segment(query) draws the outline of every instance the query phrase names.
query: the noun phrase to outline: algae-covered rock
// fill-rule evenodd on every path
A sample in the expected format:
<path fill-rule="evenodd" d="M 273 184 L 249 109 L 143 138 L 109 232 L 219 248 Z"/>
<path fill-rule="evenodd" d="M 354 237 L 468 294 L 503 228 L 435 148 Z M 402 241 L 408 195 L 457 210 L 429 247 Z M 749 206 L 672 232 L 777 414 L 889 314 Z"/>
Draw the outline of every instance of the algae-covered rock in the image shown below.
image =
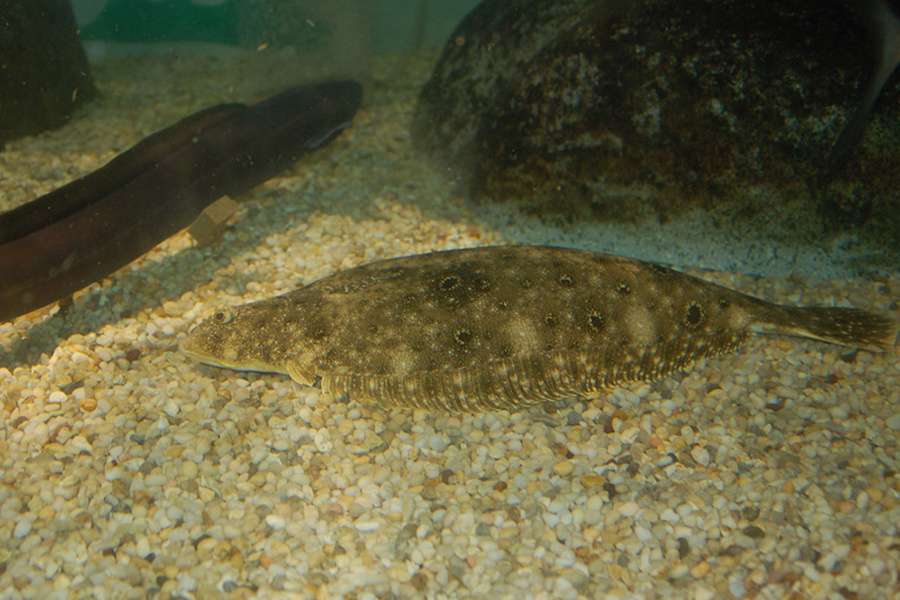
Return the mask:
<path fill-rule="evenodd" d="M 621 0 L 520 0 L 515 2 L 487 0 L 468 15 L 448 41 L 432 75 L 420 94 L 412 132 L 418 148 L 452 170 L 474 196 L 521 201 L 535 211 L 560 211 L 576 215 L 631 216 L 652 211 L 663 216 L 691 208 L 733 205 L 732 213 L 757 213 L 771 205 L 798 202 L 805 212 L 858 222 L 897 210 L 896 192 L 900 189 L 900 158 L 897 154 L 898 92 L 888 85 L 859 140 L 839 163 L 830 166 L 827 160 L 833 142 L 858 103 L 874 60 L 867 34 L 856 22 L 856 15 L 838 0 L 679 0 L 632 2 Z"/>

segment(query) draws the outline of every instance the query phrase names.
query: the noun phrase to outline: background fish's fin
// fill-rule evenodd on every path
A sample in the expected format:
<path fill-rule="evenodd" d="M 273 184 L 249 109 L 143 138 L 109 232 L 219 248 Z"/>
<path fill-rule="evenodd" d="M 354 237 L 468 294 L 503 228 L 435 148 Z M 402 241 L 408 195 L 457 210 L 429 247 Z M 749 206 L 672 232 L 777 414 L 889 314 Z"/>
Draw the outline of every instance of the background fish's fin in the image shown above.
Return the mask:
<path fill-rule="evenodd" d="M 883 88 L 900 62 L 900 21 L 885 0 L 858 0 L 847 4 L 852 8 L 867 31 L 878 53 L 876 66 L 865 88 L 863 97 L 855 112 L 847 122 L 833 146 L 827 161 L 832 164 L 840 160 L 847 152 L 862 131 L 869 115 Z"/>

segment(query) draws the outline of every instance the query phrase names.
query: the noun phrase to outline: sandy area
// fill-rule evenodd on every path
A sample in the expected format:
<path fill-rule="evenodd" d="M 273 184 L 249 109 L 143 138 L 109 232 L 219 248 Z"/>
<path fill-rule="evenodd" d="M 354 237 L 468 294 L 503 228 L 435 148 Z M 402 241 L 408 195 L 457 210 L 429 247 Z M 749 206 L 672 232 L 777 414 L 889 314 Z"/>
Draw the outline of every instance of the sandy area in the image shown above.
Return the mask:
<path fill-rule="evenodd" d="M 376 91 L 351 128 L 331 144 L 242 198 L 242 206 L 221 238 L 199 246 L 184 232 L 77 296 L 64 319 L 48 307 L 0 327 L 0 598 L 599 598 L 900 598 L 900 366 L 895 352 L 874 354 L 795 339 L 756 337 L 738 353 L 702 362 L 683 375 L 616 388 L 604 399 L 539 409 L 464 416 L 380 408 L 331 398 L 279 376 L 231 372 L 193 364 L 175 349 L 190 327 L 217 307 L 270 297 L 358 263 L 431 250 L 548 238 L 510 206 L 481 211 L 461 199 L 443 177 L 415 158 L 407 132 L 417 90 L 429 67 L 423 58 L 409 74 Z M 59 131 L 10 144 L 0 155 L 0 177 L 8 206 L 26 201 L 102 164 L 149 133 L 217 101 L 250 100 L 278 88 L 286 69 L 247 62 L 155 57 L 106 64 L 94 73 L 104 97 Z M 743 291 L 786 303 L 844 305 L 883 310 L 900 300 L 900 276 L 811 282 L 795 276 L 769 280 L 719 271 L 702 276 Z"/>

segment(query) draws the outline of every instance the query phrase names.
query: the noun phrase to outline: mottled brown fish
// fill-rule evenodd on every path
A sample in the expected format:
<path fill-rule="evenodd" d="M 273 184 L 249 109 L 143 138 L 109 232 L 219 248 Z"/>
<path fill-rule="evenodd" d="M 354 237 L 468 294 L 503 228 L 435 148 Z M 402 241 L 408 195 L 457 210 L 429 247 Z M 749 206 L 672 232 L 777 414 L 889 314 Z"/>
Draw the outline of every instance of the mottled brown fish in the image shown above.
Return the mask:
<path fill-rule="evenodd" d="M 616 256 L 554 247 L 506 246 L 437 252 L 382 261 L 346 270 L 279 297 L 221 310 L 195 328 L 180 345 L 183 352 L 201 362 L 233 369 L 285 373 L 303 385 L 320 385 L 325 392 L 382 404 L 464 411 L 509 408 L 591 393 L 625 381 L 656 378 L 705 357 L 733 350 L 756 329 L 797 335 L 880 352 L 894 344 L 899 324 L 892 318 L 853 308 L 792 307 L 773 304 L 658 265 Z"/>

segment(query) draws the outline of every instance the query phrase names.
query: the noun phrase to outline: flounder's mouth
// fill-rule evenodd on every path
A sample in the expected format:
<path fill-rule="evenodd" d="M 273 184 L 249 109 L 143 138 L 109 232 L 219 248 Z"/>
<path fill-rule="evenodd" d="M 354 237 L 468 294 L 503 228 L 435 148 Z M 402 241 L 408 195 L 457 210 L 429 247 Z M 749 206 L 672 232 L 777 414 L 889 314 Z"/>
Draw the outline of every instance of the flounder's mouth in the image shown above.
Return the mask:
<path fill-rule="evenodd" d="M 198 350 L 195 346 L 190 335 L 179 342 L 179 350 L 188 357 L 198 362 L 212 366 L 240 371 L 249 371 L 269 373 L 286 373 L 285 369 L 258 362 L 249 362 L 229 361 L 217 356 Z"/>
<path fill-rule="evenodd" d="M 181 340 L 178 345 L 179 350 L 181 353 L 198 362 L 215 366 L 227 367 L 227 365 L 223 364 L 219 359 L 209 354 L 198 351 L 193 343 L 192 337 L 188 336 Z"/>

